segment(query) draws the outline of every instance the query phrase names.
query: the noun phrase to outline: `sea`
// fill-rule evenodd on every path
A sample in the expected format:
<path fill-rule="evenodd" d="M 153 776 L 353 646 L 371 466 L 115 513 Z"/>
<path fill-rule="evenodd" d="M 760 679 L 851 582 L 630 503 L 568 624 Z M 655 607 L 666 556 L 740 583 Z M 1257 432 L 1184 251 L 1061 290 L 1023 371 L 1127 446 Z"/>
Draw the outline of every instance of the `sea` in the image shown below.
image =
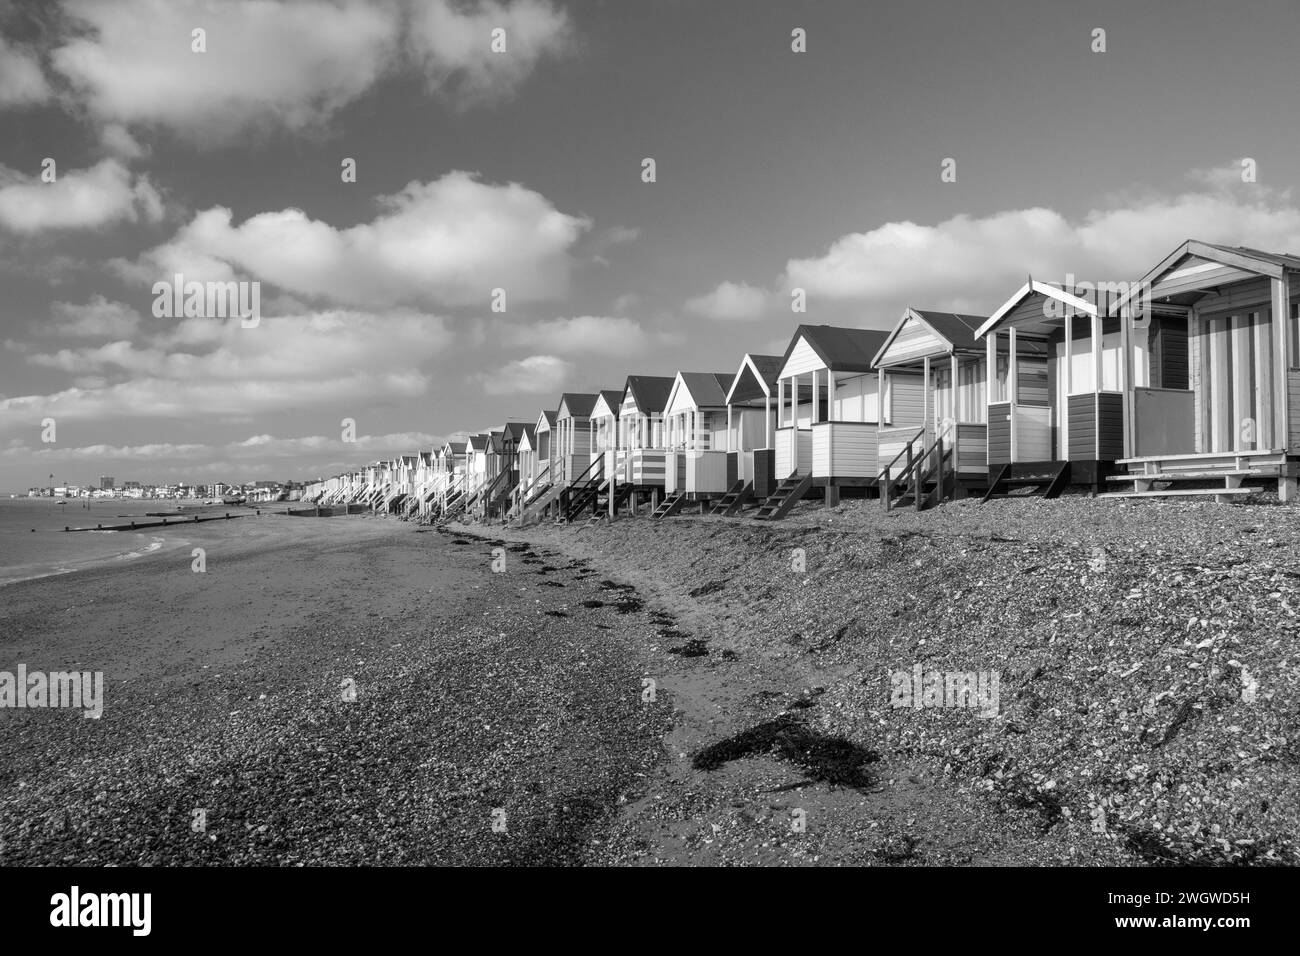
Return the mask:
<path fill-rule="evenodd" d="M 134 530 L 94 530 L 65 532 L 65 528 L 90 528 L 163 520 L 145 513 L 153 512 L 182 518 L 237 510 L 229 506 L 205 506 L 202 501 L 114 499 L 81 500 L 72 498 L 62 505 L 53 498 L 0 498 L 0 586 L 18 581 L 133 560 L 160 550 L 186 533 L 179 524 L 176 531 L 163 527 Z"/>

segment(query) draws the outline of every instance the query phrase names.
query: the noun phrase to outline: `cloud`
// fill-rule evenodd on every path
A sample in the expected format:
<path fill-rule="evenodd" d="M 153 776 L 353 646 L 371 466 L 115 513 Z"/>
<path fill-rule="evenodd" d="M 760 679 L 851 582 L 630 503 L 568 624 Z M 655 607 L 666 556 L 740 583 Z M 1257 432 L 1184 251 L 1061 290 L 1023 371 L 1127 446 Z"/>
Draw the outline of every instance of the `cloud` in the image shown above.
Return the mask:
<path fill-rule="evenodd" d="M 322 126 L 334 113 L 363 96 L 389 75 L 420 74 L 430 89 L 462 107 L 499 100 L 512 93 L 546 57 L 559 56 L 570 48 L 573 36 L 566 13 L 544 0 L 457 2 L 450 0 L 114 0 L 64 0 L 65 32 L 49 49 L 51 69 L 75 100 L 97 123 L 164 128 L 195 144 L 238 142 L 250 132 L 278 128 L 295 131 Z M 46 96 L 39 69 L 28 59 L 15 59 L 6 69 L 18 72 L 24 97 Z M 506 52 L 492 52 L 492 29 L 506 30 Z M 205 53 L 192 50 L 192 30 L 204 29 Z"/>
<path fill-rule="evenodd" d="M 495 396 L 519 394 L 536 394 L 561 391 L 564 383 L 572 373 L 574 367 L 568 362 L 553 355 L 535 355 L 519 360 L 510 362 L 491 372 L 478 375 L 473 379 L 486 394 Z"/>
<path fill-rule="evenodd" d="M 43 104 L 52 97 L 52 91 L 45 78 L 38 57 L 34 52 L 8 42 L 0 34 L 0 108 L 15 108 Z"/>
<path fill-rule="evenodd" d="M 1223 169 L 1195 171 L 1189 175 L 1190 187 L 1173 196 L 1150 193 L 1116 199 L 1109 208 L 1095 208 L 1077 221 L 1044 207 L 1004 211 L 982 217 L 959 215 L 929 227 L 909 221 L 887 223 L 871 231 L 841 236 L 822 255 L 788 261 L 783 282 L 784 289 L 803 287 L 809 296 L 854 303 L 910 304 L 933 308 L 988 308 L 1002 300 L 1030 274 L 1049 281 L 1062 281 L 1067 272 L 1092 281 L 1134 280 L 1188 238 L 1281 251 L 1300 251 L 1300 212 L 1291 202 L 1291 194 L 1240 181 L 1240 166 Z"/>
<path fill-rule="evenodd" d="M 710 293 L 688 300 L 683 307 L 690 313 L 710 319 L 722 321 L 741 321 L 757 319 L 762 316 L 768 305 L 769 293 L 744 283 L 724 281 Z"/>
<path fill-rule="evenodd" d="M 122 339 L 132 337 L 140 328 L 140 315 L 132 308 L 122 303 L 109 300 L 97 293 L 85 305 L 59 301 L 51 304 L 52 319 L 44 330 L 63 337 L 86 338 Z"/>
<path fill-rule="evenodd" d="M 482 183 L 471 173 L 453 171 L 430 183 L 412 182 L 397 194 L 380 197 L 381 213 L 371 222 L 340 229 L 293 209 L 258 214 L 235 226 L 230 209 L 218 206 L 199 213 L 168 242 L 145 253 L 136 263 L 116 262 L 121 274 L 146 282 L 178 272 L 200 281 L 226 281 L 241 273 L 275 285 L 305 299 L 368 307 L 405 303 L 433 303 L 450 306 L 488 305 L 494 288 L 506 289 L 507 303 L 558 298 L 567 292 L 572 262 L 569 249 L 591 223 L 559 212 L 544 196 L 515 183 L 502 186 Z"/>
<path fill-rule="evenodd" d="M 158 222 L 165 212 L 162 198 L 146 176 L 134 177 L 128 169 L 115 159 L 105 159 L 89 169 L 59 172 L 54 182 L 43 183 L 39 176 L 29 176 L 0 165 L 0 226 L 22 235 L 60 229 L 96 229 L 118 222 Z"/>
<path fill-rule="evenodd" d="M 109 154 L 123 160 L 128 161 L 144 158 L 150 154 L 148 148 L 140 144 L 122 124 L 111 123 L 104 126 L 100 131 L 101 144 Z"/>
<path fill-rule="evenodd" d="M 629 356 L 641 353 L 652 345 L 651 338 L 636 321 L 625 318 L 590 316 L 580 316 L 536 322 L 530 325 L 502 325 L 494 337 L 506 345 L 540 349 L 548 353 L 571 354 L 575 353 L 617 356 Z"/>
<path fill-rule="evenodd" d="M 65 0 L 64 7 L 78 33 L 65 38 L 50 55 L 53 68 L 67 81 L 91 115 L 101 122 L 166 127 L 187 139 L 203 143 L 236 139 L 251 126 L 279 125 L 294 131 L 317 123 L 368 90 L 387 67 L 398 44 L 399 10 L 392 2 L 297 0 L 283 3 L 270 0 Z M 193 52 L 190 35 L 196 27 L 206 30 L 206 52 Z"/>
<path fill-rule="evenodd" d="M 49 394 L 16 396 L 0 401 L 0 428 L 32 426 L 48 415 L 60 420 L 91 422 L 192 418 L 199 409 L 207 421 L 242 421 L 273 413 L 318 409 L 334 418 L 338 409 L 363 409 L 388 400 L 412 399 L 427 393 L 431 380 L 425 364 L 442 354 L 452 339 L 443 318 L 416 313 L 376 314 L 338 311 L 262 319 L 257 328 L 243 329 L 239 323 L 190 318 L 135 341 L 114 341 L 95 346 L 26 353 L 27 364 L 77 378 L 78 383 Z"/>
<path fill-rule="evenodd" d="M 566 13 L 546 0 L 523 0 L 510 4 L 487 0 L 471 5 L 444 0 L 425 0 L 413 4 L 408 43 L 410 54 L 425 75 L 431 89 L 454 97 L 462 106 L 494 102 L 510 94 L 535 69 L 541 58 L 561 56 L 571 48 L 574 36 Z M 504 31 L 502 53 L 493 50 L 494 31 Z"/>

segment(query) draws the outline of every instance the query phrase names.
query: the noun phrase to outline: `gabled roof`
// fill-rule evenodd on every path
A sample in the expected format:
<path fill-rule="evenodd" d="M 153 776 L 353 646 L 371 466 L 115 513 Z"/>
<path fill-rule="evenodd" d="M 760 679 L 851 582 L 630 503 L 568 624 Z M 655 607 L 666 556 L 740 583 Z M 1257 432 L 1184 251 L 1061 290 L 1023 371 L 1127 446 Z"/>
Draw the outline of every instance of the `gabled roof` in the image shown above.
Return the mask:
<path fill-rule="evenodd" d="M 523 435 L 526 429 L 533 427 L 531 424 L 522 422 L 508 422 L 504 425 L 503 432 L 511 442 L 517 443 Z"/>
<path fill-rule="evenodd" d="M 755 397 L 772 395 L 775 389 L 783 361 L 781 356 L 747 353 L 742 359 L 740 366 L 728 387 L 726 397 L 727 405 Z M 757 387 L 757 391 L 752 395 L 743 390 L 737 396 L 737 387 L 745 378 L 747 371 Z"/>
<path fill-rule="evenodd" d="M 1156 285 L 1162 277 L 1174 270 L 1184 258 L 1194 257 L 1229 268 L 1271 278 L 1281 278 L 1285 273 L 1300 271 L 1300 257 L 1290 254 L 1271 253 L 1242 246 L 1229 246 L 1188 239 L 1157 265 L 1111 305 L 1110 314 L 1116 314 L 1134 298 L 1150 286 Z"/>
<path fill-rule="evenodd" d="M 536 426 L 525 422 L 519 440 L 521 444 L 525 442 L 531 447 L 536 443 Z"/>
<path fill-rule="evenodd" d="M 676 379 L 666 407 L 672 407 L 674 394 L 680 389 L 685 389 L 695 408 L 722 407 L 726 406 L 726 394 L 733 376 L 727 373 L 679 372 Z"/>
<path fill-rule="evenodd" d="M 1015 293 L 976 330 L 975 338 L 982 338 L 990 331 L 996 329 L 1012 312 L 1035 296 L 1040 296 L 1054 300 L 1078 313 L 1090 316 L 1097 315 L 1096 304 L 1063 289 L 1058 284 L 1042 282 L 1031 278 Z"/>
<path fill-rule="evenodd" d="M 948 312 L 938 312 L 908 308 L 873 358 L 873 365 L 877 365 L 909 320 L 923 323 L 951 347 L 946 351 L 980 351 L 975 342 L 976 333 L 987 317 Z"/>
<path fill-rule="evenodd" d="M 535 428 L 540 430 L 544 421 L 548 430 L 555 426 L 557 419 L 557 411 L 553 410 L 543 410 L 539 416 Z"/>
<path fill-rule="evenodd" d="M 593 413 L 602 403 L 612 416 L 617 418 L 621 406 L 623 391 L 614 389 L 602 389 L 598 394 L 598 399 L 593 409 Z"/>
<path fill-rule="evenodd" d="M 504 431 L 494 431 L 489 434 L 491 451 L 496 454 L 502 454 L 504 450 Z"/>
<path fill-rule="evenodd" d="M 628 377 L 625 386 L 622 401 L 630 392 L 639 411 L 643 414 L 661 413 L 666 405 L 676 377 L 632 375 Z"/>
<path fill-rule="evenodd" d="M 468 441 L 469 448 L 475 451 L 486 451 L 488 446 L 489 438 L 488 434 L 479 434 L 469 436 Z"/>
<path fill-rule="evenodd" d="M 597 399 L 597 395 L 593 393 L 564 393 L 559 404 L 559 412 L 567 412 L 567 417 L 573 418 L 588 417 Z M 557 412 L 557 418 L 561 416 Z"/>
<path fill-rule="evenodd" d="M 785 366 L 801 338 L 808 343 L 826 367 L 832 371 L 859 372 L 871 372 L 873 360 L 889 333 L 883 330 L 870 330 L 820 325 L 800 325 L 796 330 L 781 361 L 781 367 Z"/>
<path fill-rule="evenodd" d="M 449 451 L 453 456 L 465 453 L 467 446 L 467 442 L 459 441 L 449 441 L 445 443 L 444 448 Z"/>

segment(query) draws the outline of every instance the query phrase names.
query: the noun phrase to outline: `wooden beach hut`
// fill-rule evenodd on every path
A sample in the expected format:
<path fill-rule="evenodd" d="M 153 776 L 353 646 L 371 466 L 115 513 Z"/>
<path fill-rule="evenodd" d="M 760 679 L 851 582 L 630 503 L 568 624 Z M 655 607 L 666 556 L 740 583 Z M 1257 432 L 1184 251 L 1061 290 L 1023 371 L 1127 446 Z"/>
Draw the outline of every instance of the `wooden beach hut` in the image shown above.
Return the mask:
<path fill-rule="evenodd" d="M 782 502 L 797 494 L 799 485 L 824 487 L 828 504 L 837 503 L 841 488 L 872 486 L 878 472 L 877 433 L 880 422 L 879 377 L 871 365 L 888 335 L 886 331 L 802 324 L 795 332 L 783 358 L 778 377 L 778 420 L 775 430 L 775 477 L 784 483 L 793 476 L 811 480 L 788 482 Z"/>
<path fill-rule="evenodd" d="M 664 488 L 665 474 L 665 459 L 663 414 L 675 377 L 636 375 L 627 377 L 620 404 L 619 425 L 619 446 L 626 449 L 626 474 L 620 478 L 638 490 L 657 495 Z"/>
<path fill-rule="evenodd" d="M 988 473 L 987 448 L 986 353 L 974 336 L 988 317 L 908 308 L 873 359 L 879 375 L 878 392 L 884 396 L 882 420 L 878 430 L 878 455 L 882 470 L 888 466 L 892 477 L 903 478 L 909 458 L 919 469 L 936 460 L 932 452 L 946 455 L 945 470 L 955 478 L 951 491 L 957 495 L 986 486 Z"/>
<path fill-rule="evenodd" d="M 590 416 L 589 425 L 591 432 L 591 457 L 593 461 L 598 458 L 603 458 L 602 473 L 607 476 L 618 472 L 625 455 L 620 448 L 619 439 L 618 418 L 621 408 L 622 390 L 600 390 Z"/>
<path fill-rule="evenodd" d="M 774 451 L 777 404 L 777 385 L 783 357 L 750 353 L 745 355 L 728 388 L 726 397 L 727 409 L 727 450 L 736 456 L 736 479 L 751 486 L 754 497 L 765 498 L 775 489 L 774 470 Z"/>
<path fill-rule="evenodd" d="M 733 377 L 732 373 L 680 372 L 674 378 L 663 412 L 665 451 L 665 493 L 684 492 L 691 500 L 724 495 L 735 481 L 734 462 L 730 471 L 727 447 L 727 393 Z"/>
<path fill-rule="evenodd" d="M 556 479 L 568 485 L 598 476 L 598 465 L 593 467 L 591 455 L 591 432 L 589 427 L 590 417 L 598 396 L 593 393 L 564 393 L 559 403 L 552 438 L 555 448 L 553 456 Z"/>
<path fill-rule="evenodd" d="M 976 331 L 986 350 L 987 449 L 990 496 L 998 496 L 1022 485 L 1051 498 L 1069 484 L 1084 484 L 1096 491 L 1126 454 L 1130 398 L 1139 389 L 1149 393 L 1154 378 L 1171 387 L 1160 391 L 1187 391 L 1187 320 L 1161 309 L 1139 333 L 1114 312 L 1120 303 L 1109 288 L 1068 289 L 1031 278 Z M 1175 429 L 1180 398 L 1173 394 L 1160 396 L 1157 417 Z"/>
<path fill-rule="evenodd" d="M 1115 458 L 1118 474 L 1108 476 L 1120 495 L 1214 494 L 1221 501 L 1249 490 L 1248 485 L 1275 482 L 1280 500 L 1295 500 L 1300 462 L 1300 256 L 1188 240 L 1183 243 L 1132 286 L 1114 297 L 1103 321 L 1120 323 L 1116 335 L 1127 345 L 1121 362 L 1107 363 L 1105 357 L 1093 357 L 1107 386 L 1113 381 L 1122 386 L 1118 399 L 1108 396 L 1104 452 L 1099 458 Z M 1075 429 L 1077 380 L 1070 388 L 1070 429 Z M 1088 434 L 1071 431 L 1069 451 L 1085 444 Z"/>

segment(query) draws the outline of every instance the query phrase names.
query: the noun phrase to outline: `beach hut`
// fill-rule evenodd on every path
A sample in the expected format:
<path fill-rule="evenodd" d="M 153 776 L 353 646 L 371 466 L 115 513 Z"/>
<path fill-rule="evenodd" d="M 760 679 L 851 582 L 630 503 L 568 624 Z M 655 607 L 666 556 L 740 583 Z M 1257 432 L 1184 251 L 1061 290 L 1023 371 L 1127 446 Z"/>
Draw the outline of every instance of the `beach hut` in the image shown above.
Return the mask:
<path fill-rule="evenodd" d="M 726 397 L 727 409 L 727 450 L 735 456 L 737 480 L 750 484 L 756 497 L 767 497 L 774 489 L 774 450 L 777 401 L 777 385 L 783 357 L 750 353 L 745 355 L 728 388 Z"/>
<path fill-rule="evenodd" d="M 825 487 L 828 504 L 836 502 L 842 487 L 866 487 L 873 483 L 878 472 L 877 432 L 880 421 L 879 377 L 871 364 L 889 334 L 885 331 L 802 324 L 795 332 L 784 355 L 778 375 L 778 420 L 775 430 L 775 477 L 779 482 L 794 475 L 811 477 L 811 485 Z"/>
<path fill-rule="evenodd" d="M 620 403 L 619 424 L 619 447 L 626 449 L 626 474 L 619 479 L 641 490 L 655 494 L 663 489 L 665 478 L 665 462 L 663 414 L 675 377 L 632 375 L 627 378 Z"/>
<path fill-rule="evenodd" d="M 1216 494 L 1220 501 L 1247 491 L 1247 483 L 1275 482 L 1279 499 L 1295 500 L 1300 469 L 1300 256 L 1188 240 L 1139 280 L 1114 296 L 1102 320 L 1108 325 L 1117 320 L 1122 360 L 1111 360 L 1095 346 L 1068 374 L 1069 407 L 1069 453 L 1087 446 L 1089 416 L 1079 413 L 1077 396 L 1093 377 L 1120 388 L 1119 400 L 1106 393 L 1107 416 L 1096 420 L 1106 431 L 1097 436 L 1099 459 L 1115 458 L 1119 474 L 1108 476 L 1122 495 Z"/>
<path fill-rule="evenodd" d="M 591 434 L 589 426 L 590 417 L 598 396 L 593 393 L 565 393 L 561 398 L 557 411 L 555 427 L 551 437 L 555 447 L 553 458 L 557 478 L 567 485 L 599 477 L 599 465 L 593 463 L 591 456 Z"/>
<path fill-rule="evenodd" d="M 727 447 L 727 393 L 733 377 L 732 373 L 677 372 L 664 407 L 665 493 L 685 492 L 691 499 L 724 495 L 735 480 L 734 463 L 730 471 Z"/>
<path fill-rule="evenodd" d="M 878 429 L 878 456 L 882 469 L 890 467 L 892 477 L 900 477 L 906 469 L 910 445 L 913 462 L 934 461 L 924 453 L 937 447 L 940 453 L 948 452 L 947 465 L 956 478 L 953 490 L 958 494 L 987 484 L 987 405 L 985 393 L 986 353 L 974 335 L 988 317 L 908 308 L 872 360 L 879 373 L 878 392 L 884 396 L 882 420 Z"/>
<path fill-rule="evenodd" d="M 602 473 L 607 476 L 617 472 L 621 476 L 622 472 L 618 471 L 625 455 L 621 452 L 619 441 L 618 419 L 621 406 L 622 390 L 600 390 L 590 416 L 589 427 L 591 431 L 591 459 L 603 458 Z"/>
<path fill-rule="evenodd" d="M 468 488 L 468 481 L 470 450 L 468 441 L 456 440 L 448 440 L 443 447 L 443 463 L 444 477 L 437 504 L 438 513 L 445 515 L 451 507 L 459 501 Z"/>

